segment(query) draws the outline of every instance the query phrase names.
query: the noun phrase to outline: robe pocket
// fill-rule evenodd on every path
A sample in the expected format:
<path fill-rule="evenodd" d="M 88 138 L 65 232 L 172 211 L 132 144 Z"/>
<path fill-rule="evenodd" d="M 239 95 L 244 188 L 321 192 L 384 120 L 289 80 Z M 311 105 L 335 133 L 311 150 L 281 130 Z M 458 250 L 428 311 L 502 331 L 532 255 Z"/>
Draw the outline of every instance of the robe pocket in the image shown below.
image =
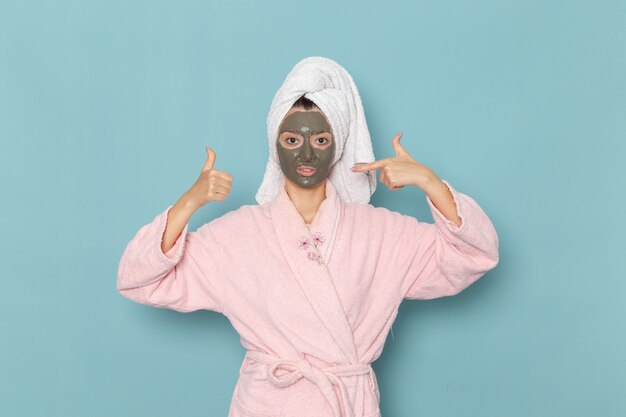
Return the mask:
<path fill-rule="evenodd" d="M 242 395 L 240 391 L 242 381 L 240 380 L 237 384 L 233 395 L 233 399 L 232 403 L 233 407 L 233 412 L 228 417 L 285 417 L 282 407 L 277 406 L 273 406 L 257 404 L 253 397 L 247 399 L 246 395 Z M 247 365 L 242 367 L 242 373 L 245 377 Z"/>
<path fill-rule="evenodd" d="M 258 411 L 251 409 L 243 403 L 239 396 L 235 396 L 233 402 L 234 407 L 233 412 L 229 417 L 284 417 L 284 413 L 280 410 Z"/>

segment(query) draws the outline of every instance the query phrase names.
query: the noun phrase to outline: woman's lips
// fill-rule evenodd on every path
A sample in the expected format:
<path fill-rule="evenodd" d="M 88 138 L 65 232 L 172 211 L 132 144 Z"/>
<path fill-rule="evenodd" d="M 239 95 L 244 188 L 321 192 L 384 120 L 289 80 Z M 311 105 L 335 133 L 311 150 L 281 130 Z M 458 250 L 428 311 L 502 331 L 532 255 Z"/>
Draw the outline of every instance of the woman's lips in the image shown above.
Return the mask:
<path fill-rule="evenodd" d="M 306 166 L 302 166 L 297 168 L 297 172 L 301 175 L 306 176 L 311 176 L 315 174 L 316 170 L 315 168 Z"/>

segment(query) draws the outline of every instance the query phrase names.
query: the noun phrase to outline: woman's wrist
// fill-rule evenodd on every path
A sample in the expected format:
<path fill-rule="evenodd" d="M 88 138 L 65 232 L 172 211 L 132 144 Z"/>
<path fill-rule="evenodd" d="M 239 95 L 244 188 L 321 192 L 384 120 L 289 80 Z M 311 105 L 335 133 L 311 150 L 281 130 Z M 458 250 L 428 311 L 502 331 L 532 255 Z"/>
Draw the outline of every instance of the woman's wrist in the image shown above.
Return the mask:
<path fill-rule="evenodd" d="M 176 203 L 180 210 L 189 213 L 190 216 L 202 206 L 202 205 L 197 202 L 193 195 L 187 190 Z"/>
<path fill-rule="evenodd" d="M 431 170 L 425 166 L 421 165 L 414 175 L 414 180 L 412 184 L 416 187 L 421 189 L 427 194 L 429 190 L 436 189 L 441 181 L 437 175 Z"/>

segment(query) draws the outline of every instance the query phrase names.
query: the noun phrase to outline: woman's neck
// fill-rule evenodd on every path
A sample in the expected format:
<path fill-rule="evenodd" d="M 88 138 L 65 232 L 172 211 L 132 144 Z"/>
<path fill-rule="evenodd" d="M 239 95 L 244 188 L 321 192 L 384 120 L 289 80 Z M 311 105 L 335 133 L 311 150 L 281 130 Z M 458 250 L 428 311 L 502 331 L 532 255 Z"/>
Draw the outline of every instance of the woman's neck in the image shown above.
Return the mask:
<path fill-rule="evenodd" d="M 312 222 L 321 204 L 326 197 L 326 180 L 325 180 L 312 188 L 302 188 L 288 180 L 285 183 L 287 192 L 291 200 L 307 226 Z"/>

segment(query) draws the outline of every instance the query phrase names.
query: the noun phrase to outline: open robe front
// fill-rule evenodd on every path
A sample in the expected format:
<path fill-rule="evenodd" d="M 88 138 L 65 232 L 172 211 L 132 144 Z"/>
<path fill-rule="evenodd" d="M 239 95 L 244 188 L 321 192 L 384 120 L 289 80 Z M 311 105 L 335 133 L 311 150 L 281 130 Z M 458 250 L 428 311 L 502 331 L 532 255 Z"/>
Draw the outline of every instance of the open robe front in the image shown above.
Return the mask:
<path fill-rule="evenodd" d="M 125 249 L 119 266 L 117 288 L 122 295 L 138 303 L 185 312 L 204 309 L 220 312 L 228 318 L 241 337 L 241 343 L 247 350 L 233 394 L 229 416 L 340 417 L 379 416 L 379 389 L 371 363 L 380 356 L 388 333 L 403 299 L 430 299 L 457 294 L 498 264 L 498 237 L 490 219 L 472 198 L 456 190 L 444 179 L 453 196 L 462 224 L 458 226 L 444 216 L 426 196 L 435 224 L 422 222 L 413 217 L 369 204 L 349 203 L 341 200 L 330 180 L 326 181 L 326 196 L 311 224 L 307 225 L 289 198 L 284 181 L 275 200 L 263 205 L 245 205 L 205 224 L 192 233 L 186 225 L 174 246 L 164 254 L 160 246 L 170 206 L 141 228 Z"/>

